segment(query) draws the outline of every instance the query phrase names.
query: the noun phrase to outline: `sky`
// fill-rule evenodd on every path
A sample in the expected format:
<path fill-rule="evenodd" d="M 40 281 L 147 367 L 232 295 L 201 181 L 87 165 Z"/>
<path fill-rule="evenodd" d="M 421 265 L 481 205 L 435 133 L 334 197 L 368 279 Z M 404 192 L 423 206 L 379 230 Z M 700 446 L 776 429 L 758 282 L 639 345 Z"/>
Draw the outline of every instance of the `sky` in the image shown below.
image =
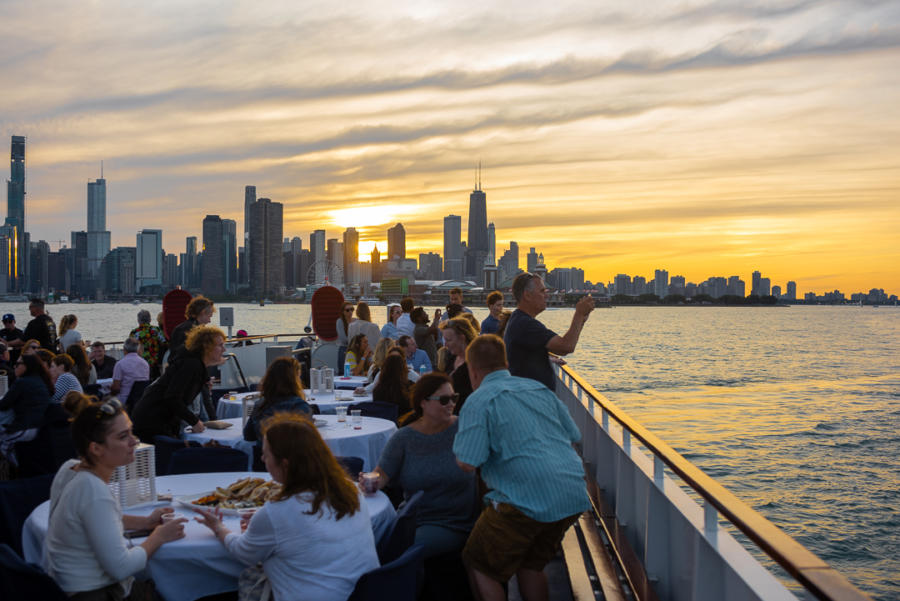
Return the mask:
<path fill-rule="evenodd" d="M 63 2 L 0 0 L 0 134 L 5 155 L 11 135 L 27 135 L 26 229 L 55 249 L 86 225 L 86 183 L 100 176 L 101 160 L 108 185 L 108 224 L 114 245 L 134 245 L 137 229 L 162 228 L 167 252 L 184 252 L 185 236 L 199 235 L 206 213 L 234 219 L 243 230 L 243 186 L 256 184 L 259 195 L 284 204 L 285 236 L 307 237 L 316 228 L 338 238 L 348 225 L 361 230 L 361 250 L 386 249 L 386 229 L 400 221 L 407 230 L 407 255 L 442 250 L 442 216 L 453 213 L 466 218 L 478 160 L 499 256 L 512 239 L 519 244 L 521 265 L 530 246 L 543 253 L 547 267 L 582 267 L 588 280 L 609 282 L 619 273 L 649 277 L 660 268 L 693 281 L 760 271 L 777 285 L 796 280 L 799 292 L 900 290 L 900 2 L 875 0 L 671 2 L 559 1 L 351 2 L 105 1 Z"/>

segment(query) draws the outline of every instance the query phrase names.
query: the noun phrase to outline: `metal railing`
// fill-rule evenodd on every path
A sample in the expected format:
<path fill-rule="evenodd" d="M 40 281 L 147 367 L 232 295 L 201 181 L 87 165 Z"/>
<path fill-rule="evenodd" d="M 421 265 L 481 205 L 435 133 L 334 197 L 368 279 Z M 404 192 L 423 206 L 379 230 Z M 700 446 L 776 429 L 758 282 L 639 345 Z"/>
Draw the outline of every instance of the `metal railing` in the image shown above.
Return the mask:
<path fill-rule="evenodd" d="M 870 597 L 850 583 L 844 576 L 746 504 L 603 396 L 568 366 L 559 366 L 557 392 L 581 425 L 585 439 L 589 438 L 588 427 L 599 428 L 610 436 L 610 419 L 622 428 L 621 440 L 616 442 L 623 454 L 634 460 L 633 438 L 638 441 L 652 454 L 652 467 L 646 465 L 647 476 L 658 489 L 665 489 L 664 466 L 668 468 L 703 499 L 702 534 L 714 549 L 721 540 L 718 520 L 720 515 L 746 536 L 808 591 L 823 601 L 872 601 Z M 578 404 L 585 413 L 577 417 L 573 409 Z M 615 512 L 627 511 L 616 506 Z M 594 457 L 594 461 L 607 458 Z M 626 529 L 631 525 L 623 524 Z"/>

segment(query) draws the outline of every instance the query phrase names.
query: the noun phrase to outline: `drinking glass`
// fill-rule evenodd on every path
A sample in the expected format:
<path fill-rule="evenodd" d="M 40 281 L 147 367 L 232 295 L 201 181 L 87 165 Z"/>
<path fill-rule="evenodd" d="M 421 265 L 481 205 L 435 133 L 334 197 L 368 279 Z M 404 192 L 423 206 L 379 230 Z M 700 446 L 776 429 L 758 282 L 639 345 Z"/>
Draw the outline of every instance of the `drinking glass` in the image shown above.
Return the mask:
<path fill-rule="evenodd" d="M 347 406 L 336 406 L 335 410 L 337 417 L 337 422 L 346 422 L 347 412 Z"/>
<path fill-rule="evenodd" d="M 362 429 L 362 419 L 361 410 L 356 409 L 351 411 L 351 418 L 352 424 L 354 429 L 358 430 Z"/>

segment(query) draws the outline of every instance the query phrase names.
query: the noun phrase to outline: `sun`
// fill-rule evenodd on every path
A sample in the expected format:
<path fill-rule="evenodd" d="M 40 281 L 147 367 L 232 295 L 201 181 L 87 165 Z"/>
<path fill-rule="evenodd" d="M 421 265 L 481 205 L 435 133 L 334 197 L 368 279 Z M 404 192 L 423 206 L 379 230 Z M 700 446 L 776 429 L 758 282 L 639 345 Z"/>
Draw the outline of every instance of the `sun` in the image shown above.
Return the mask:
<path fill-rule="evenodd" d="M 398 211 L 392 205 L 380 205 L 376 206 L 361 206 L 343 209 L 330 210 L 328 214 L 335 225 L 344 228 L 352 227 L 357 228 L 376 226 L 386 224 L 394 220 L 394 216 Z"/>

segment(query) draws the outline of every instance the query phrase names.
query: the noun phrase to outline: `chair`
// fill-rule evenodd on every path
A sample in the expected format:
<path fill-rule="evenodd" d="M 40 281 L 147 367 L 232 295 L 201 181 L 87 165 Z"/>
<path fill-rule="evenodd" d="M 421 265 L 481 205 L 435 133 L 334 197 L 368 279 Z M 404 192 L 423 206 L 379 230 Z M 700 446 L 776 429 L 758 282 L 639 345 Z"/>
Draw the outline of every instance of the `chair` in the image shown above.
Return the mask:
<path fill-rule="evenodd" d="M 77 455 L 71 436 L 68 413 L 57 403 L 51 403 L 48 407 L 44 417 L 44 423 L 33 440 L 19 443 L 15 447 L 19 464 L 17 473 L 21 477 L 28 477 L 46 474 L 55 474 L 59 467 L 67 460 L 73 458 Z"/>
<path fill-rule="evenodd" d="M 412 495 L 400 509 L 391 527 L 376 547 L 381 565 L 389 563 L 402 555 L 415 541 L 417 507 L 424 495 L 424 491 L 418 491 Z"/>
<path fill-rule="evenodd" d="M 248 470 L 248 456 L 240 450 L 224 447 L 191 447 L 176 450 L 171 455 L 167 471 L 169 475 L 200 473 L 227 472 L 243 472 Z"/>
<path fill-rule="evenodd" d="M 352 406 L 352 409 L 361 411 L 361 415 L 365 417 L 372 417 L 384 419 L 389 421 L 396 422 L 398 417 L 399 407 L 393 403 L 377 402 L 368 402 L 358 403 Z"/>
<path fill-rule="evenodd" d="M 359 473 L 363 471 L 364 463 L 362 458 L 350 456 L 345 457 L 343 456 L 335 456 L 338 462 L 354 482 L 359 478 Z"/>
<path fill-rule="evenodd" d="M 132 383 L 132 387 L 125 402 L 126 411 L 131 413 L 136 404 L 142 396 L 144 392 L 151 382 L 150 380 L 140 380 Z"/>
<path fill-rule="evenodd" d="M 199 443 L 192 441 L 188 441 L 163 435 L 158 435 L 153 437 L 154 451 L 156 467 L 156 475 L 167 475 L 172 454 L 178 450 L 190 447 L 200 447 Z"/>
<path fill-rule="evenodd" d="M 358 581 L 348 601 L 415 601 L 417 593 L 417 576 L 421 572 L 424 550 L 424 545 L 418 544 L 410 547 L 395 560 L 365 574 Z"/>
<path fill-rule="evenodd" d="M 17 553 L 22 554 L 22 531 L 24 523 L 35 507 L 49 499 L 51 484 L 55 474 L 46 474 L 34 477 L 5 481 L 0 481 L 0 542 L 8 545 Z"/>
<path fill-rule="evenodd" d="M 11 548 L 5 544 L 0 544 L 0 598 L 9 600 L 24 599 L 39 599 L 43 601 L 67 601 L 68 597 L 59 587 L 54 580 L 38 566 L 27 563 Z"/>

